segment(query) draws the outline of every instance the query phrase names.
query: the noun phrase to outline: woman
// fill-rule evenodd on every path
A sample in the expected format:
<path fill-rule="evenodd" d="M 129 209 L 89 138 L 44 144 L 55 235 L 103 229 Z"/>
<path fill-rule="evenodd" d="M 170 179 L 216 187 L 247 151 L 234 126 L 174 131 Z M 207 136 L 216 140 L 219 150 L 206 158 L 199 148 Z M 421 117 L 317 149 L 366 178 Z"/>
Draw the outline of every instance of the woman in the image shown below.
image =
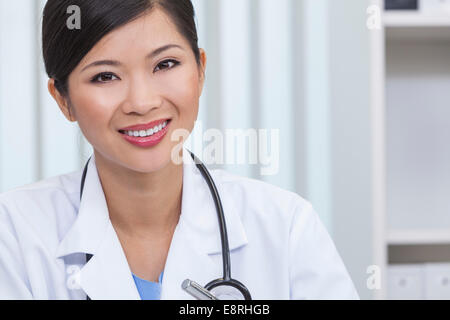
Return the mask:
<path fill-rule="evenodd" d="M 7 192 L 0 196 L 0 298 L 14 299 L 194 299 L 181 285 L 185 279 L 190 279 L 204 286 L 212 280 L 222 277 L 222 243 L 215 203 L 206 180 L 186 149 L 177 150 L 184 162 L 173 161 L 179 142 L 170 138 L 178 131 L 191 132 L 198 115 L 198 106 L 205 79 L 206 57 L 204 50 L 198 48 L 193 6 L 189 0 L 48 0 L 43 14 L 43 57 L 49 78 L 48 89 L 66 118 L 76 123 L 95 150 L 84 171 L 58 176 Z M 211 172 L 223 205 L 232 267 L 230 275 L 244 285 L 253 299 L 357 299 L 358 295 L 329 235 L 309 203 L 297 195 L 260 181 L 235 176 L 220 170 Z M 79 8 L 81 28 L 69 28 L 67 9 L 75 4 Z"/>

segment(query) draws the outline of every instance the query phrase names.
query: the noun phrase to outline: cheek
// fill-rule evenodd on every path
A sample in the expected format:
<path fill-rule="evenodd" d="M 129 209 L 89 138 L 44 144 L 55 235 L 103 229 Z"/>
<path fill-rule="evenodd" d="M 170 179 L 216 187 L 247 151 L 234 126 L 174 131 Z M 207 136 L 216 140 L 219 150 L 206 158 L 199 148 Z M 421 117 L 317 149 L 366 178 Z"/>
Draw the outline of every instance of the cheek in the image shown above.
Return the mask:
<path fill-rule="evenodd" d="M 195 72 L 192 71 L 188 72 L 180 72 L 174 75 L 169 81 L 165 82 L 162 87 L 165 92 L 165 96 L 177 107 L 180 113 L 180 117 L 187 120 L 196 119 L 198 111 L 199 95 L 199 85 L 198 76 Z"/>
<path fill-rule="evenodd" d="M 97 131 L 100 131 L 108 125 L 113 113 L 117 99 L 112 91 L 105 95 L 105 91 L 96 90 L 96 88 L 84 87 L 79 90 L 80 94 L 75 94 L 72 99 L 74 105 L 76 106 L 78 122 L 80 127 L 87 137 L 88 136 L 93 137 L 98 136 Z"/>

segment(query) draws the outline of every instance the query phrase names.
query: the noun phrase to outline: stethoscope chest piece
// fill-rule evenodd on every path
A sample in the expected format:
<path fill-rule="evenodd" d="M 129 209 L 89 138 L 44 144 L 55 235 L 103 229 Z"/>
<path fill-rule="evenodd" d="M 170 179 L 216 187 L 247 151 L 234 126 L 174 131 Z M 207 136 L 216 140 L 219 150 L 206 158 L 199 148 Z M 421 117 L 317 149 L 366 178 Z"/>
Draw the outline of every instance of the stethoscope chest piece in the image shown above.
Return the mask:
<path fill-rule="evenodd" d="M 210 282 L 204 287 L 203 287 L 194 281 L 187 279 L 182 283 L 182 288 L 188 293 L 198 300 L 251 300 L 251 296 L 249 291 L 243 284 L 236 280 L 232 279 L 228 280 L 218 279 Z"/>
<path fill-rule="evenodd" d="M 251 295 L 247 288 L 240 282 L 234 279 L 225 280 L 221 279 L 213 280 L 204 287 L 220 300 L 251 300 Z"/>

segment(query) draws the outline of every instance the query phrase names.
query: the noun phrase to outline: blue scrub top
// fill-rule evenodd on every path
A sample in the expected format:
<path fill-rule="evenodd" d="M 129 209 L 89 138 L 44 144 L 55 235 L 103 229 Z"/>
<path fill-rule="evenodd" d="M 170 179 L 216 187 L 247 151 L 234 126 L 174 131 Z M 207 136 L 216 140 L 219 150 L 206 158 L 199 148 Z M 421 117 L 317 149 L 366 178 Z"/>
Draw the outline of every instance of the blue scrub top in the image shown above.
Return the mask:
<path fill-rule="evenodd" d="M 153 282 L 145 280 L 142 279 L 133 274 L 132 274 L 138 291 L 142 300 L 160 300 L 161 290 L 161 283 L 163 275 L 163 271 L 159 277 L 158 282 Z"/>

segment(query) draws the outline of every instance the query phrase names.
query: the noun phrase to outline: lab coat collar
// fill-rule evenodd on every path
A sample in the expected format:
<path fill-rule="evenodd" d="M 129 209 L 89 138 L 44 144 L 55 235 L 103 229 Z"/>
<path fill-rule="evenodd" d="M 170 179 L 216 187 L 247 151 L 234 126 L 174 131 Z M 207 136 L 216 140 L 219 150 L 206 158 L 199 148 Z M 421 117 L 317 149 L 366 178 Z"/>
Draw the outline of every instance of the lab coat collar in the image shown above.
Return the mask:
<path fill-rule="evenodd" d="M 57 250 L 57 259 L 75 253 L 92 254 L 90 261 L 83 266 L 76 280 L 81 287 L 91 299 L 139 299 L 139 294 L 134 283 L 131 272 L 119 240 L 111 223 L 106 201 L 95 162 L 95 155 L 93 154 L 88 164 L 88 168 L 84 186 L 83 195 L 75 221 L 61 242 Z"/>
<path fill-rule="evenodd" d="M 221 244 L 220 231 L 215 203 L 207 183 L 200 172 L 187 149 L 184 149 L 183 156 L 185 172 L 183 179 L 182 213 L 180 220 L 185 222 L 186 229 L 188 229 L 193 236 L 193 241 L 196 241 L 196 246 L 203 249 L 203 251 L 209 254 L 221 253 Z M 230 251 L 248 243 L 245 231 L 236 207 L 234 201 L 232 194 L 226 190 L 214 173 L 210 172 L 216 185 L 222 204 L 225 215 Z"/>
<path fill-rule="evenodd" d="M 106 201 L 95 163 L 94 153 L 88 165 L 82 200 L 79 207 L 77 218 L 61 242 L 57 250 L 57 257 L 61 258 L 72 253 L 88 253 L 94 255 L 91 259 L 81 270 L 79 279 L 82 289 L 93 299 L 140 299 L 126 257 L 110 220 Z M 222 277 L 222 263 L 215 263 L 210 255 L 221 253 L 220 233 L 215 205 L 207 184 L 191 157 L 188 150 L 183 148 L 183 183 L 181 215 L 173 236 L 164 271 L 161 299 L 191 299 L 181 288 L 182 281 L 188 278 L 204 285 L 214 279 Z M 223 204 L 229 240 L 230 250 L 238 248 L 248 243 L 244 228 L 233 201 L 231 194 L 225 192 L 220 182 L 215 179 L 216 184 Z"/>
<path fill-rule="evenodd" d="M 57 252 L 58 258 L 71 254 L 80 252 L 83 253 L 95 254 L 100 244 L 107 234 L 107 231 L 110 224 L 107 205 L 105 197 L 98 174 L 97 168 L 95 162 L 95 155 L 93 153 L 89 162 L 83 192 L 82 200 L 79 204 L 77 216 L 73 224 L 60 243 Z M 81 172 L 79 182 L 81 185 Z"/>

